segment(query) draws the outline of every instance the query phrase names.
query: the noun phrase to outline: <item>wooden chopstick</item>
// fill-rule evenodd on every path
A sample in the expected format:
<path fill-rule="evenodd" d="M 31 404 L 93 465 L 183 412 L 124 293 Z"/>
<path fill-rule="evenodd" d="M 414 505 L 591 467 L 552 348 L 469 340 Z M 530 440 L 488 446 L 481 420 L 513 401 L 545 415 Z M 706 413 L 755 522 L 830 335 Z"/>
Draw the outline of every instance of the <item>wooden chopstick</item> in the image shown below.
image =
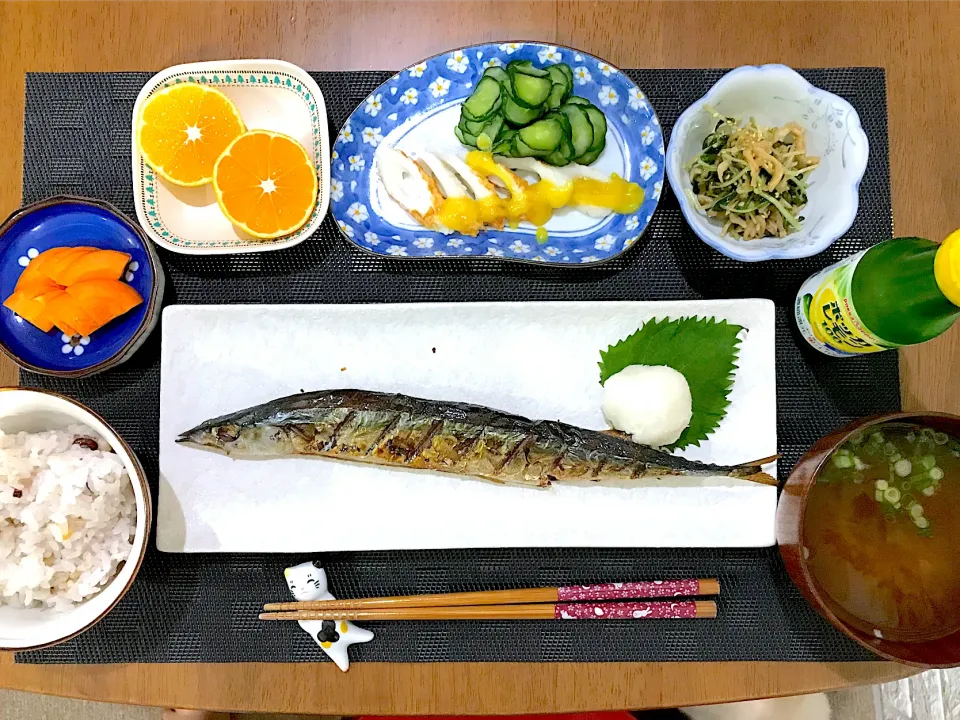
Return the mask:
<path fill-rule="evenodd" d="M 531 604 L 441 607 L 406 607 L 328 610 L 324 611 L 304 611 L 265 613 L 258 615 L 261 620 L 286 620 L 307 621 L 330 620 L 387 621 L 423 620 L 526 620 L 541 619 L 604 620 L 715 618 L 717 614 L 717 604 L 713 601 L 687 601 Z"/>
<path fill-rule="evenodd" d="M 711 596 L 720 594 L 720 584 L 718 579 L 685 579 L 660 581 L 613 583 L 588 586 L 571 586 L 544 588 L 369 598 L 269 603 L 264 605 L 264 611 L 308 611 L 357 610 L 370 608 L 471 606 L 611 600 L 648 598 Z"/>

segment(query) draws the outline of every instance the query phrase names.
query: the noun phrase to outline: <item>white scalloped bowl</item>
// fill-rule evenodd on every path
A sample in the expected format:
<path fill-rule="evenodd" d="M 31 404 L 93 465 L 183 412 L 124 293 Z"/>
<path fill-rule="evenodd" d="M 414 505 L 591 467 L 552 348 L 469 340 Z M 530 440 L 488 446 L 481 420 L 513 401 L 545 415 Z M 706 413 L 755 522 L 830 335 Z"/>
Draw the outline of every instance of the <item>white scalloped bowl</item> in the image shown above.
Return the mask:
<path fill-rule="evenodd" d="M 859 186 L 867 165 L 869 146 L 857 112 L 846 100 L 812 85 L 795 71 L 783 65 L 773 64 L 761 66 L 745 66 L 730 71 L 680 116 L 673 129 L 666 157 L 667 177 L 688 224 L 703 241 L 727 257 L 747 262 L 807 257 L 822 252 L 849 229 L 856 216 L 859 199 Z M 700 212 L 691 195 L 692 185 L 684 167 L 701 152 L 703 139 L 713 130 L 716 121 L 707 108 L 744 121 L 752 116 L 761 126 L 779 126 L 791 121 L 796 122 L 806 130 L 808 152 L 821 158 L 820 165 L 809 175 L 808 205 L 804 207 L 802 229 L 783 238 L 768 238 L 746 241 L 721 234 L 722 224 Z"/>

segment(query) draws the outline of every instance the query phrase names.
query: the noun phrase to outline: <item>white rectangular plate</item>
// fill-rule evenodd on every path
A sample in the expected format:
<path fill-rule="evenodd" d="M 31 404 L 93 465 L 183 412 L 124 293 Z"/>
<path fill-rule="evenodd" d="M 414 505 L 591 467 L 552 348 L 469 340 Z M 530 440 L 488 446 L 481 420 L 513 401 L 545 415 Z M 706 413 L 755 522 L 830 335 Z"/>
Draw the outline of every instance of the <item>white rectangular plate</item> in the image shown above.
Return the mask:
<path fill-rule="evenodd" d="M 175 444 L 175 436 L 207 419 L 303 390 L 359 388 L 479 404 L 537 419 L 558 419 L 587 428 L 604 429 L 597 362 L 600 350 L 634 332 L 645 321 L 655 317 L 712 316 L 746 326 L 728 415 L 706 443 L 683 454 L 698 460 L 732 464 L 776 453 L 774 306 L 769 300 L 723 300 L 719 301 L 562 303 L 558 302 L 381 305 L 173 306 L 164 310 L 160 428 L 160 482 L 157 545 L 167 552 L 290 552 L 438 548 L 576 546 L 772 546 L 777 489 L 725 478 L 654 482 L 642 488 L 555 485 L 547 490 L 495 484 L 456 476 L 321 459 L 237 460 Z"/>

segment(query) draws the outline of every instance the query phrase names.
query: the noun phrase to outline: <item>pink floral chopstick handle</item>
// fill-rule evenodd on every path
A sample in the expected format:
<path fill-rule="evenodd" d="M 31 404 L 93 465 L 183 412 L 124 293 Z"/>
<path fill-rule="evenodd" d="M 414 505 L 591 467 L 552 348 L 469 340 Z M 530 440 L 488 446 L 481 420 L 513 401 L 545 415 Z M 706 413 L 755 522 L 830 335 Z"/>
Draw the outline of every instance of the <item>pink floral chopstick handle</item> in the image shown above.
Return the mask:
<path fill-rule="evenodd" d="M 586 603 L 577 604 L 559 603 L 555 605 L 555 619 L 578 619 L 684 619 L 697 617 L 697 604 L 693 601 L 681 601 L 677 602 L 658 602 Z"/>
<path fill-rule="evenodd" d="M 579 586 L 558 587 L 558 601 L 567 602 L 665 597 L 692 596 L 699 594 L 699 581 L 695 579 L 614 583 Z"/>

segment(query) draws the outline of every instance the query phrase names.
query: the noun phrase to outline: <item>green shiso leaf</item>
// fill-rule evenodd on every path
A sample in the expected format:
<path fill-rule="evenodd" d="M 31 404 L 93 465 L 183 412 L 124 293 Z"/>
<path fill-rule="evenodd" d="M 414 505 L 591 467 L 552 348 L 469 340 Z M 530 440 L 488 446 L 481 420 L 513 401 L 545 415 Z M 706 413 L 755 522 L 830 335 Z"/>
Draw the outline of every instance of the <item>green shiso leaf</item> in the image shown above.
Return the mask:
<path fill-rule="evenodd" d="M 674 320 L 650 320 L 628 337 L 600 352 L 601 358 L 599 365 L 601 383 L 630 365 L 668 366 L 683 374 L 690 386 L 693 414 L 690 424 L 672 447 L 679 449 L 698 445 L 714 431 L 726 414 L 739 350 L 741 326 L 712 318 L 687 317 Z"/>

